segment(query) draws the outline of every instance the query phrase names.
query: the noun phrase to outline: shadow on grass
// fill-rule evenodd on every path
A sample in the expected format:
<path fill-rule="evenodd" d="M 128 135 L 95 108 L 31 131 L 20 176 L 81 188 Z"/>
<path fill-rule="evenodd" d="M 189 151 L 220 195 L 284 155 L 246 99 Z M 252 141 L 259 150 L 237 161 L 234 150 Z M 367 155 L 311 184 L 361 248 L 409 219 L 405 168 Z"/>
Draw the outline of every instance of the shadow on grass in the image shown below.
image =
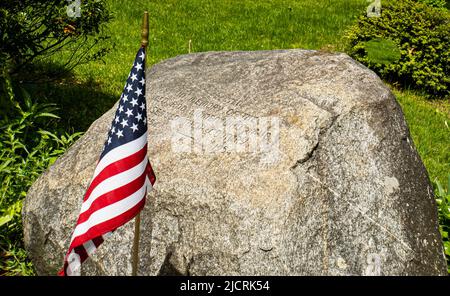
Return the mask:
<path fill-rule="evenodd" d="M 69 73 L 64 75 L 64 77 L 53 80 L 46 79 L 36 82 L 23 82 L 22 86 L 28 90 L 36 100 L 42 103 L 54 103 L 58 109 L 55 113 L 62 118 L 58 121 L 58 130 L 72 133 L 73 132 L 86 131 L 93 122 L 111 108 L 120 97 L 116 94 L 107 93 L 102 90 L 102 85 L 93 79 L 83 82 L 76 80 L 73 75 Z"/>

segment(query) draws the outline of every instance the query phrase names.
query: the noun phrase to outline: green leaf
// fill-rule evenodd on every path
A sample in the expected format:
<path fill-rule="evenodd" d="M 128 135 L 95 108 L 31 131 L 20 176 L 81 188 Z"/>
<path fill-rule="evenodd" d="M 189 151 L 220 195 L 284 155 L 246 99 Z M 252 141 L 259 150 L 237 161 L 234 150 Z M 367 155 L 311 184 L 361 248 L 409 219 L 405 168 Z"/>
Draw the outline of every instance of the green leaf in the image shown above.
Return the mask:
<path fill-rule="evenodd" d="M 438 191 L 438 196 L 443 198 L 445 196 L 444 191 L 442 186 L 438 180 L 435 180 L 435 183 L 437 187 Z"/>
<path fill-rule="evenodd" d="M 40 133 L 40 134 L 49 136 L 51 138 L 58 140 L 58 137 L 54 134 L 48 131 L 44 130 L 39 130 L 38 133 Z"/>
<path fill-rule="evenodd" d="M 9 222 L 13 219 L 15 215 L 19 214 L 21 212 L 22 204 L 22 200 L 19 200 L 7 208 L 2 216 L 0 216 L 0 226 L 1 226 Z"/>
<path fill-rule="evenodd" d="M 447 191 L 447 196 L 450 196 L 450 173 L 448 176 Z M 450 201 L 450 198 L 448 198 L 449 199 Z"/>
<path fill-rule="evenodd" d="M 444 251 L 446 255 L 450 256 L 450 243 L 449 241 L 445 241 L 444 244 Z"/>
<path fill-rule="evenodd" d="M 11 221 L 13 217 L 10 215 L 2 215 L 4 216 L 0 216 L 0 227 L 5 224 Z"/>
<path fill-rule="evenodd" d="M 32 105 L 32 102 L 30 94 L 23 88 L 20 88 L 21 90 L 22 95 L 24 99 L 25 104 L 28 110 L 31 109 Z"/>
<path fill-rule="evenodd" d="M 0 165 L 0 171 L 5 169 L 12 161 L 11 159 L 7 159 L 5 162 Z"/>
<path fill-rule="evenodd" d="M 39 113 L 39 114 L 35 116 L 38 117 L 49 117 L 53 118 L 60 119 L 60 117 L 54 114 L 46 112 L 41 112 L 43 113 Z"/>

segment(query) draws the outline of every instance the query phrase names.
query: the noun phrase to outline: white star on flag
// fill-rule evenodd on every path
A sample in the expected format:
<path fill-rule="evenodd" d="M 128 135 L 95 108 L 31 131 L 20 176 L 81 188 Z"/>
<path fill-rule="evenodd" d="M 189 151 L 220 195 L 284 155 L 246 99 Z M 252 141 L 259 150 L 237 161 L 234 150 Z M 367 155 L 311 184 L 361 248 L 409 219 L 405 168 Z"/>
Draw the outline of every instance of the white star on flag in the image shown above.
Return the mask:
<path fill-rule="evenodd" d="M 136 124 L 134 122 L 130 128 L 134 131 L 132 132 L 134 132 L 138 130 L 138 128 Z"/>
<path fill-rule="evenodd" d="M 137 64 L 133 67 L 138 71 L 142 69 L 142 64 L 140 63 L 135 63 Z"/>
<path fill-rule="evenodd" d="M 123 119 L 121 123 L 120 123 L 122 126 L 123 129 L 125 126 L 128 126 L 128 121 L 124 119 Z"/>
<path fill-rule="evenodd" d="M 142 95 L 142 89 L 138 88 L 137 88 L 135 92 L 136 95 L 138 96 Z"/>
<path fill-rule="evenodd" d="M 125 112 L 128 117 L 132 116 L 133 115 L 133 111 L 131 109 L 127 109 L 127 111 Z"/>

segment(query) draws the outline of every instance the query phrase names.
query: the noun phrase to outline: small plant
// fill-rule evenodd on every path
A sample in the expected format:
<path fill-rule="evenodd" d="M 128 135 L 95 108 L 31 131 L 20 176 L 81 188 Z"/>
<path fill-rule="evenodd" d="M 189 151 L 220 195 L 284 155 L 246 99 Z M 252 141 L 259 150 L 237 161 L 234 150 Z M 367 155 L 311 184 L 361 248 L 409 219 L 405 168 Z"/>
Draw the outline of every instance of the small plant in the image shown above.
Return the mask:
<path fill-rule="evenodd" d="M 450 274 L 450 241 L 449 237 L 450 227 L 450 175 L 449 173 L 448 178 L 447 190 L 444 190 L 443 186 L 441 185 L 439 181 L 435 180 L 436 187 L 435 196 L 436 194 L 436 199 L 438 206 L 438 210 L 440 229 L 441 235 L 443 240 L 444 250 L 447 260 L 448 271 Z"/>
<path fill-rule="evenodd" d="M 34 273 L 31 264 L 27 259 L 26 252 L 23 248 L 21 212 L 23 200 L 29 188 L 39 175 L 50 165 L 79 137 L 80 133 L 59 136 L 43 128 L 55 128 L 50 123 L 59 117 L 54 114 L 55 108 L 52 104 L 42 104 L 34 102 L 25 90 L 21 89 L 22 97 L 19 101 L 12 88 L 10 79 L 6 79 L 5 86 L 6 90 L 5 94 L 8 98 L 3 100 L 9 102 L 11 107 L 8 113 L 3 112 L 0 121 L 0 274 L 11 275 L 29 275 Z"/>

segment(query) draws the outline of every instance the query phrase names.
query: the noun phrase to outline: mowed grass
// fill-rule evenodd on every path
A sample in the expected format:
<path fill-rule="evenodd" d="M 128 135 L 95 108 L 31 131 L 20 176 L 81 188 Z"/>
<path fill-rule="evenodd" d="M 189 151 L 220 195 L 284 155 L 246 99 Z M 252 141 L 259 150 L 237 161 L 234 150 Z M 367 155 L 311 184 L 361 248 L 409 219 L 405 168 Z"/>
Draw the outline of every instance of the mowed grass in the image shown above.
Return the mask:
<path fill-rule="evenodd" d="M 437 180 L 445 187 L 447 183 L 447 177 L 450 172 L 450 100 L 430 101 L 416 93 L 408 90 L 402 91 L 394 89 L 394 93 L 403 110 L 407 122 L 415 145 L 420 155 L 429 174 L 431 181 Z"/>
<path fill-rule="evenodd" d="M 106 64 L 97 63 L 78 68 L 77 72 L 86 78 L 92 76 L 119 83 L 119 87 L 115 86 L 111 89 L 120 92 L 121 83 L 125 79 L 136 50 L 139 45 L 142 16 L 144 10 L 148 10 L 150 15 L 150 31 L 149 64 L 154 64 L 164 59 L 187 53 L 189 49 L 189 41 L 191 41 L 191 52 L 227 50 L 258 50 L 296 48 L 319 48 L 329 45 L 343 50 L 342 33 L 367 4 L 365 0 L 332 1 L 328 0 L 308 1 L 274 1 L 262 0 L 232 1 L 228 0 L 202 1 L 197 0 L 139 1 L 127 2 L 112 0 L 108 2 L 116 17 L 109 27 L 115 49 L 106 59 Z"/>

